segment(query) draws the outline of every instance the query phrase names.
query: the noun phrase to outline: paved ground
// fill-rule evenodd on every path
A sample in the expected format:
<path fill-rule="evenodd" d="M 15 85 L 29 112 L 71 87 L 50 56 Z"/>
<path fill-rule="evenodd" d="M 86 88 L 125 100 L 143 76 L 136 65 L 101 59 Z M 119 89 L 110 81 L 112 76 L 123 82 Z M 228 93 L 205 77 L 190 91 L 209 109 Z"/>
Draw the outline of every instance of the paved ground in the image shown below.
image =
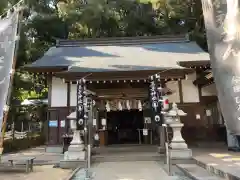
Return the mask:
<path fill-rule="evenodd" d="M 11 172 L 0 172 L 0 179 L 3 180 L 64 180 L 70 175 L 72 171 L 68 170 L 65 170 L 57 168 L 53 168 L 54 164 L 59 162 L 63 157 L 63 155 L 59 154 L 51 153 L 47 153 L 45 152 L 45 148 L 46 147 L 42 146 L 40 147 L 34 148 L 15 153 L 4 154 L 2 158 L 3 163 L 9 159 L 9 158 L 13 157 L 17 158 L 23 156 L 32 156 L 36 157 L 34 169 L 34 172 L 28 173 L 30 174 Z"/>
<path fill-rule="evenodd" d="M 95 172 L 95 175 L 93 180 L 160 180 L 158 179 L 165 180 L 170 179 L 170 178 L 157 162 L 151 161 L 139 161 L 137 162 L 107 162 L 96 164 L 93 168 L 93 172 Z"/>
<path fill-rule="evenodd" d="M 61 154 L 53 153 L 49 153 L 45 152 L 45 146 L 38 146 L 40 147 L 33 148 L 26 150 L 15 153 L 11 153 L 5 154 L 2 156 L 2 161 L 6 161 L 10 158 L 13 157 L 17 157 L 15 158 L 22 156 L 33 156 L 37 158 L 34 161 L 35 164 L 38 165 L 45 165 L 58 163 L 62 158 L 63 160 L 63 155 Z"/>
<path fill-rule="evenodd" d="M 69 170 L 65 170 L 54 168 L 50 165 L 45 165 L 43 166 L 37 166 L 34 168 L 34 172 L 28 174 L 24 173 L 15 173 L 11 172 L 7 173 L 0 172 L 0 179 L 3 180 L 64 180 L 70 175 L 71 171 Z"/>
<path fill-rule="evenodd" d="M 153 180 L 157 177 L 162 177 L 167 178 L 166 174 L 161 168 L 159 164 L 153 161 L 138 161 L 136 162 L 109 162 L 99 163 L 95 165 L 94 170 L 96 172 L 96 176 L 95 180 L 136 180 Z M 65 178 L 69 175 L 71 171 L 53 168 L 53 164 L 57 163 L 61 159 L 63 158 L 63 155 L 45 152 L 45 147 L 39 147 L 16 153 L 6 154 L 1 158 L 5 162 L 8 158 L 13 156 L 18 157 L 25 155 L 26 156 L 36 156 L 36 165 L 45 165 L 43 166 L 36 166 L 34 172 L 29 174 L 9 173 L 0 173 L 0 179 L 9 180 L 29 180 L 33 179 L 37 180 L 43 179 L 60 180 Z M 211 148 L 193 148 L 193 154 L 194 158 L 209 165 L 212 165 L 218 168 L 233 174 L 238 177 L 240 177 L 240 153 L 230 152 L 223 146 L 218 147 L 214 146 Z M 147 156 L 156 154 L 156 147 L 153 146 L 149 147 L 144 146 L 139 148 L 140 147 L 127 147 L 117 148 L 112 147 L 101 150 L 101 155 L 121 156 L 121 154 L 130 153 L 131 156 L 131 151 L 134 151 L 133 156 L 136 156 L 136 154 Z"/>

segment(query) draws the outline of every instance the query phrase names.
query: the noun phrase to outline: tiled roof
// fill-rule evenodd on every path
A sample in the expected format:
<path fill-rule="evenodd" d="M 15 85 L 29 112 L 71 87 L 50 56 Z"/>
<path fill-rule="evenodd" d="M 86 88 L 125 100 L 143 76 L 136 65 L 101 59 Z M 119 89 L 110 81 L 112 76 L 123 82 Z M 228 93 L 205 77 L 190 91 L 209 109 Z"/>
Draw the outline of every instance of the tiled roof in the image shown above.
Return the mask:
<path fill-rule="evenodd" d="M 70 71 L 87 72 L 121 71 L 144 70 L 152 70 L 174 68 L 178 69 L 183 67 L 179 66 L 177 62 L 182 61 L 204 61 L 209 60 L 209 55 L 205 52 L 194 42 L 190 42 L 182 38 L 171 38 L 173 39 L 165 38 L 160 39 L 154 38 L 140 38 L 130 39 L 126 40 L 118 39 L 111 40 L 107 39 L 82 41 L 60 41 L 57 43 L 57 47 L 51 47 L 42 58 L 31 64 L 26 66 L 29 68 L 40 68 L 63 67 L 67 67 Z"/>

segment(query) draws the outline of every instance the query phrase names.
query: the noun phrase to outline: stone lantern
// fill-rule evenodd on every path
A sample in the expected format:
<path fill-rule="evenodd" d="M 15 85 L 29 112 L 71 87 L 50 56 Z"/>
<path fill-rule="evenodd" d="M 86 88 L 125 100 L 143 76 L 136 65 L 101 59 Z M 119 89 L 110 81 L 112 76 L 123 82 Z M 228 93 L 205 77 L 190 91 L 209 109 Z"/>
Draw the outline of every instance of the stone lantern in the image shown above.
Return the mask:
<path fill-rule="evenodd" d="M 72 129 L 73 133 L 73 138 L 68 149 L 69 150 L 64 153 L 64 160 L 84 160 L 85 156 L 84 149 L 84 145 L 81 136 L 81 131 L 79 130 L 77 130 L 76 121 L 76 112 L 77 111 L 73 112 L 68 116 L 67 117 L 68 120 L 70 120 L 70 128 Z"/>
<path fill-rule="evenodd" d="M 178 108 L 176 103 L 173 103 L 172 108 L 172 109 L 165 113 L 164 112 L 165 119 L 165 123 L 167 126 L 172 128 L 173 132 L 173 137 L 171 142 L 169 146 L 170 146 L 170 151 L 172 159 L 173 158 L 188 158 L 192 157 L 192 152 L 188 147 L 185 141 L 182 137 L 181 130 L 184 125 L 180 120 L 180 117 L 185 116 L 188 114 Z"/>

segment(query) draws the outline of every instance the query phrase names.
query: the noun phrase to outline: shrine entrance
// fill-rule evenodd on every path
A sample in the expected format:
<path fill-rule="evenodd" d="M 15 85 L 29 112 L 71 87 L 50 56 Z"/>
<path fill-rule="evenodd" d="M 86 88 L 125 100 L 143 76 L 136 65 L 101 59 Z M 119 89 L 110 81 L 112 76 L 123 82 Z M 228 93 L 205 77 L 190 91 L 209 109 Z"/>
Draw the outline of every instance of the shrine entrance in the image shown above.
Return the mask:
<path fill-rule="evenodd" d="M 138 144 L 139 142 L 139 138 L 143 138 L 139 135 L 139 129 L 143 129 L 144 125 L 143 116 L 143 112 L 138 110 L 124 110 L 122 111 L 112 111 L 107 113 L 108 125 L 108 132 L 109 136 L 108 140 L 108 144 Z"/>

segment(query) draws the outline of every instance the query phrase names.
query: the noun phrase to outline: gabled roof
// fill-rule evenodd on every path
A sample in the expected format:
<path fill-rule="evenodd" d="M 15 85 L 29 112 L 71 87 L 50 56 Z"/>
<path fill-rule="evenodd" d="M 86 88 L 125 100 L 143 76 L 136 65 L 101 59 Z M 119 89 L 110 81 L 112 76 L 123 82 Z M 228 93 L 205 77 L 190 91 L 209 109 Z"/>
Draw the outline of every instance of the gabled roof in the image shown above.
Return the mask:
<path fill-rule="evenodd" d="M 99 72 L 122 71 L 150 70 L 171 69 L 180 69 L 184 68 L 177 64 L 180 61 L 204 61 L 209 60 L 209 55 L 205 52 L 194 42 L 189 41 L 184 38 L 170 37 L 139 37 L 135 38 L 118 38 L 92 39 L 80 41 L 71 41 L 67 40 L 59 41 L 56 47 L 52 47 L 46 52 L 44 56 L 32 64 L 25 66 L 26 70 L 32 71 L 37 70 L 41 71 L 53 68 L 66 69 L 71 72 Z"/>

